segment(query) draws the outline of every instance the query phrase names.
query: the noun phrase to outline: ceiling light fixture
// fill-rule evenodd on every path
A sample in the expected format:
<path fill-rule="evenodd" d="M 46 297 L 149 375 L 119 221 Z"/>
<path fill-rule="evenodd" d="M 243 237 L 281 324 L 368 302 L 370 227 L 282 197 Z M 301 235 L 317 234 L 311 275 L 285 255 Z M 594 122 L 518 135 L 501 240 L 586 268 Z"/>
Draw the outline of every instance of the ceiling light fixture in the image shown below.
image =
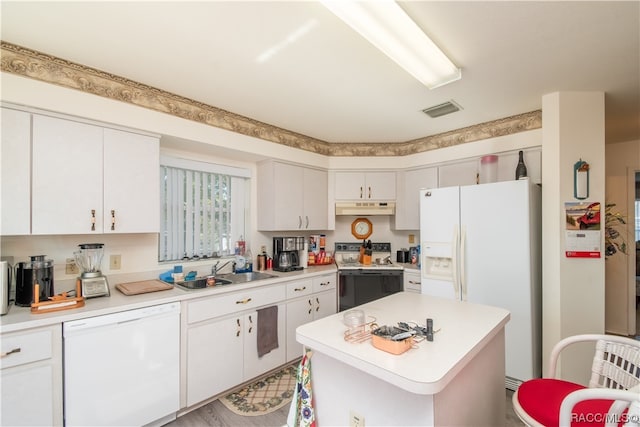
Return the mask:
<path fill-rule="evenodd" d="M 453 82 L 461 78 L 461 70 L 451 61 L 404 11 L 395 1 L 369 1 L 323 0 L 323 5 L 336 15 L 418 80 L 431 89 Z"/>

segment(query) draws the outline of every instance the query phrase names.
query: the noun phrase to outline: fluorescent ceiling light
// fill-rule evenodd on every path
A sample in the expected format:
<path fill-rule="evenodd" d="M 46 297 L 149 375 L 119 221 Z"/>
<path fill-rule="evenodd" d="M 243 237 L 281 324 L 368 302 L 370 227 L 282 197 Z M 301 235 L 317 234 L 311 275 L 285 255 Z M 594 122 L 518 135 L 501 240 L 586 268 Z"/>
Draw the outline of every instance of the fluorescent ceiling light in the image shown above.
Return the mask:
<path fill-rule="evenodd" d="M 435 44 L 401 8 L 395 1 L 382 0 L 374 1 L 325 0 L 321 2 L 331 11 L 418 80 L 431 89 L 453 82 L 461 78 L 461 70 L 449 60 L 446 56 Z"/>

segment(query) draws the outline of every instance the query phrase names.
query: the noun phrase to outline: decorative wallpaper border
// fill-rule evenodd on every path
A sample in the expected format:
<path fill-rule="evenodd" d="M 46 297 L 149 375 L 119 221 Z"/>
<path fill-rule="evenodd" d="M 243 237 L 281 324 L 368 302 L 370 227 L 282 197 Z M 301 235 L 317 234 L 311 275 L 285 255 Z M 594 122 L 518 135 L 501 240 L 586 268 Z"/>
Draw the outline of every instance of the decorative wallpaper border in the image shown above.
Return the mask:
<path fill-rule="evenodd" d="M 540 128 L 542 124 L 541 110 L 534 111 L 456 130 L 401 143 L 331 143 L 254 120 L 237 114 L 111 74 L 6 42 L 0 40 L 1 67 L 2 71 L 85 92 L 175 116 L 287 146 L 328 156 L 402 156 L 519 132 Z"/>

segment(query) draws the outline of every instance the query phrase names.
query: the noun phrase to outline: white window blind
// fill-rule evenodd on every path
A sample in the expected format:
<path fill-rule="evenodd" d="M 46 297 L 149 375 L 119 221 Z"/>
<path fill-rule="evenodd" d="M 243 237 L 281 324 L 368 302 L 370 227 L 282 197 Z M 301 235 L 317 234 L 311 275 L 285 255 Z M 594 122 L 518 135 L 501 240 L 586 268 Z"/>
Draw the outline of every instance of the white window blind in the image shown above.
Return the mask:
<path fill-rule="evenodd" d="M 237 236 L 244 234 L 244 178 L 209 171 L 195 170 L 161 164 L 160 170 L 161 204 L 161 233 L 159 241 L 159 261 L 170 261 L 188 258 L 223 256 L 230 254 Z"/>

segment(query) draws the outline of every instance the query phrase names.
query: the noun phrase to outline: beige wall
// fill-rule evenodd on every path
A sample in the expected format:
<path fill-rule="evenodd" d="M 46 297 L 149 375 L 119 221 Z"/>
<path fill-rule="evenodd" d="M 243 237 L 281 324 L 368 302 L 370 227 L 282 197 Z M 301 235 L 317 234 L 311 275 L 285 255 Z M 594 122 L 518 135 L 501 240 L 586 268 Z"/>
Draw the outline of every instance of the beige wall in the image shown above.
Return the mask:
<path fill-rule="evenodd" d="M 636 171 L 640 171 L 640 140 L 606 145 L 606 202 L 616 204 L 615 210 L 626 216 L 628 225 L 618 227 L 618 231 L 624 236 L 628 246 L 628 255 L 618 253 L 606 260 L 605 265 L 606 274 L 605 311 L 605 328 L 607 332 L 623 335 L 634 335 L 638 329 L 636 323 L 635 292 L 635 251 L 634 216 L 635 184 L 634 176 Z"/>
<path fill-rule="evenodd" d="M 600 259 L 570 258 L 565 257 L 565 218 L 564 203 L 574 201 L 573 165 L 581 159 L 590 164 L 589 191 L 588 201 L 605 203 L 604 120 L 604 92 L 559 92 L 543 96 L 542 202 L 543 210 L 543 374 L 548 371 L 548 358 L 552 348 L 561 338 L 582 333 L 604 333 L 604 253 Z M 559 363 L 558 372 L 563 378 L 586 384 L 588 380 L 593 352 L 584 346 L 576 346 L 568 351 Z"/>

